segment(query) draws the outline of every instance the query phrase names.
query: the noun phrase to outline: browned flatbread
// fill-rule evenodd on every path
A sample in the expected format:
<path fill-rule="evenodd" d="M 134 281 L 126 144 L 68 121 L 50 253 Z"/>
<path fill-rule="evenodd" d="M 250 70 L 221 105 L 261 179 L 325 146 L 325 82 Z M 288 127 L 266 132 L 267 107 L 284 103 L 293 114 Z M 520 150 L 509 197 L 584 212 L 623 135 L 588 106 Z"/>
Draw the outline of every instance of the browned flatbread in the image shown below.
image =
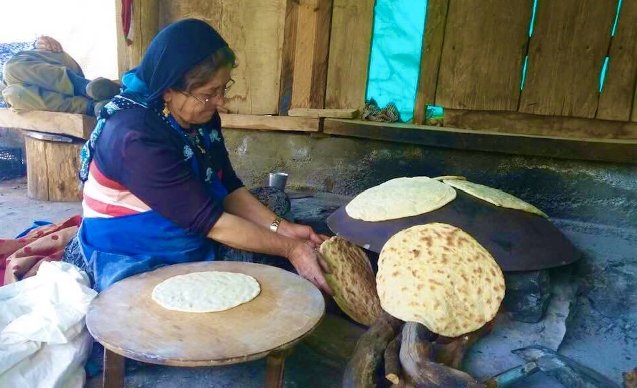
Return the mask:
<path fill-rule="evenodd" d="M 419 225 L 403 230 L 390 238 L 381 251 L 377 276 L 377 288 L 382 308 L 390 314 L 401 320 L 419 322 L 435 333 L 450 337 L 456 337 L 476 330 L 494 318 L 504 297 L 505 285 L 502 271 L 488 251 L 467 233 L 456 227 L 440 223 L 431 223 L 424 225 Z"/>
<path fill-rule="evenodd" d="M 326 274 L 326 279 L 334 294 L 334 298 L 339 307 L 351 318 L 358 323 L 369 326 L 375 321 L 382 311 L 376 290 L 375 277 L 369 259 L 362 249 L 340 237 L 336 236 L 322 243 L 320 253 L 327 262 L 330 268 L 330 274 Z"/>

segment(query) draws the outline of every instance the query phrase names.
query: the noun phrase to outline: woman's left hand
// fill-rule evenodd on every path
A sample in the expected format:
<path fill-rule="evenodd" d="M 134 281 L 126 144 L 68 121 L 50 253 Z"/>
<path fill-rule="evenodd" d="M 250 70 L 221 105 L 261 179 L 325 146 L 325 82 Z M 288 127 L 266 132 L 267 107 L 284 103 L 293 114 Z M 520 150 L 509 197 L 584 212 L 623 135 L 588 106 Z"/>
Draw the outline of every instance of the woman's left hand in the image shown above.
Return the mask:
<path fill-rule="evenodd" d="M 278 233 L 288 237 L 296 239 L 303 240 L 310 244 L 314 248 L 318 248 L 321 244 L 321 243 L 329 238 L 328 236 L 318 234 L 309 226 L 292 223 L 284 219 L 279 226 Z"/>

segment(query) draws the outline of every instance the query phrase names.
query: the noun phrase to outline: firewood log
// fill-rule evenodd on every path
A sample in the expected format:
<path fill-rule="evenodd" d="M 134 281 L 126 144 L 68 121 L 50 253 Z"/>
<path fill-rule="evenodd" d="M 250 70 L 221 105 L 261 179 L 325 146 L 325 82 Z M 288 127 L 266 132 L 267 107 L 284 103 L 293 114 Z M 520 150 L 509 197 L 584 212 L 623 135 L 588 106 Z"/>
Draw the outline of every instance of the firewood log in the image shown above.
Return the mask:
<path fill-rule="evenodd" d="M 468 350 L 471 346 L 481 338 L 488 334 L 492 329 L 493 324 L 490 323 L 475 331 L 460 337 L 454 338 L 442 337 L 438 337 L 433 345 L 434 361 L 445 365 L 455 369 L 459 369 Z"/>
<path fill-rule="evenodd" d="M 385 351 L 384 355 L 384 359 L 385 375 L 386 379 L 395 385 L 397 385 L 401 382 L 400 375 L 400 365 L 399 356 L 400 346 L 402 334 L 400 332 L 388 345 Z"/>
<path fill-rule="evenodd" d="M 377 320 L 366 333 L 362 335 L 357 344 L 353 355 L 346 367 L 343 378 L 343 388 L 372 388 L 377 386 L 377 371 L 383 359 L 384 353 L 388 344 L 397 334 L 403 322 L 384 312 Z"/>
<path fill-rule="evenodd" d="M 413 383 L 415 387 L 429 388 L 438 387 L 469 387 L 473 388 L 482 386 L 472 377 L 466 373 L 432 361 L 433 353 L 432 345 L 427 338 L 432 338 L 429 332 L 425 327 L 418 323 L 412 322 L 408 322 L 403 325 L 401 346 L 399 356 L 402 368 L 408 380 Z"/>

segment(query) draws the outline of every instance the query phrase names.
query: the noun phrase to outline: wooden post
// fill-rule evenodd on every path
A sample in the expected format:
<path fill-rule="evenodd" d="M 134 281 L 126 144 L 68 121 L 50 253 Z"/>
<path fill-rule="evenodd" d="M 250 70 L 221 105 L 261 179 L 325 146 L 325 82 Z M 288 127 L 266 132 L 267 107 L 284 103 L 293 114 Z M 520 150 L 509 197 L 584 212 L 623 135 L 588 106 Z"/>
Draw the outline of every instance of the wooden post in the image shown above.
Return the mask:
<path fill-rule="evenodd" d="M 295 31 L 295 37 L 285 36 L 294 40 L 293 82 L 291 108 L 324 108 L 327 77 L 327 65 L 331 24 L 332 0 L 299 0 L 296 18 L 297 25 Z"/>
<path fill-rule="evenodd" d="M 159 0 L 135 0 L 133 3 L 133 8 L 131 28 L 132 30 L 132 44 L 128 46 L 123 35 L 121 15 L 121 0 L 115 0 L 116 4 L 117 31 L 118 69 L 120 75 L 139 64 L 147 47 L 154 36 L 157 34 L 159 26 Z"/>

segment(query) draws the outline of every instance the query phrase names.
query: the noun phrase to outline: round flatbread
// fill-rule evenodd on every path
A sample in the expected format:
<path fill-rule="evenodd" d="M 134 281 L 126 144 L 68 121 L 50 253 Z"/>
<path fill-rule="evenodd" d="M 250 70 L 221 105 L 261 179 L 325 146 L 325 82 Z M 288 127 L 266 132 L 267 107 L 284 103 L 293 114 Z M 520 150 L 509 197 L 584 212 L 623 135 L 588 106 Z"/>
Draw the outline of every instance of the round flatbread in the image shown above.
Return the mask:
<path fill-rule="evenodd" d="M 376 320 L 382 311 L 376 289 L 375 277 L 369 259 L 363 250 L 357 246 L 338 236 L 334 236 L 320 245 L 320 253 L 329 265 L 330 273 L 325 275 L 326 280 L 333 292 L 334 299 L 340 308 L 353 320 L 364 325 L 369 326 Z"/>
<path fill-rule="evenodd" d="M 488 251 L 467 233 L 451 225 L 438 223 L 410 227 L 391 237 L 384 246 L 379 256 L 379 269 L 377 275 L 377 288 L 382 308 L 391 315 L 401 320 L 418 322 L 426 326 L 430 331 L 444 336 L 455 337 L 477 330 L 495 317 L 505 293 L 505 284 L 502 271 Z"/>
<path fill-rule="evenodd" d="M 454 189 L 448 185 L 428 177 L 415 177 L 411 178 L 398 178 L 390 180 L 380 185 L 367 189 L 353 199 L 344 209 L 351 218 L 367 221 L 381 221 L 413 216 L 429 212 L 440 208 L 455 199 L 456 193 Z"/>
<path fill-rule="evenodd" d="M 512 195 L 498 189 L 493 188 L 464 180 L 452 180 L 446 179 L 443 182 L 478 198 L 491 203 L 497 206 L 520 210 L 535 214 L 548 218 L 546 214 L 536 207 Z"/>
<path fill-rule="evenodd" d="M 203 313 L 224 311 L 250 301 L 260 293 L 259 283 L 251 276 L 239 273 L 212 271 L 198 272 L 175 276 L 167 279 L 155 286 L 152 293 L 152 299 L 164 308 L 177 311 Z"/>

